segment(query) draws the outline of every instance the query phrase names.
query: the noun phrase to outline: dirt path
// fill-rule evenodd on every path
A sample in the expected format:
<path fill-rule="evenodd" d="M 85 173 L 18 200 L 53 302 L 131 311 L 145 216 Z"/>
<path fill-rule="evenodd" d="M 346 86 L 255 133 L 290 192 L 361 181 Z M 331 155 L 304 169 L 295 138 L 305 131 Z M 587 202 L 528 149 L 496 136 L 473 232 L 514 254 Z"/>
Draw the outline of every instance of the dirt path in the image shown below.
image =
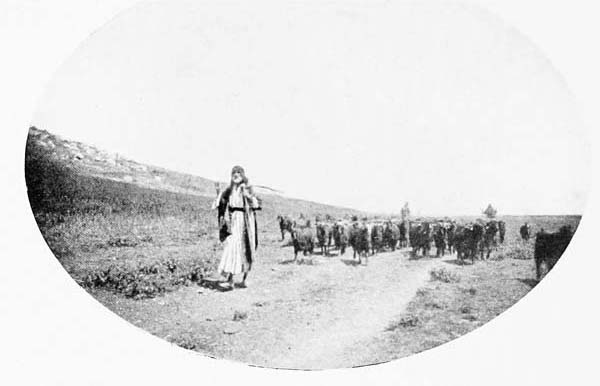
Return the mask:
<path fill-rule="evenodd" d="M 159 298 L 137 301 L 121 298 L 109 293 L 94 294 L 107 306 L 126 319 L 156 335 L 219 358 L 226 358 L 266 367 L 306 369 L 345 367 L 354 362 L 353 353 L 359 354 L 365 341 L 382 333 L 391 321 L 400 314 L 419 288 L 428 281 L 430 269 L 442 260 L 433 258 L 410 260 L 407 251 L 389 252 L 370 257 L 367 265 L 356 265 L 349 254 L 343 257 L 334 256 L 330 257 L 314 256 L 303 264 L 291 263 L 280 256 L 290 257 L 281 247 L 273 246 L 265 249 L 261 260 L 257 261 L 248 280 L 248 288 L 222 292 L 196 286 L 186 287 Z M 239 320 L 232 320 L 237 313 Z"/>

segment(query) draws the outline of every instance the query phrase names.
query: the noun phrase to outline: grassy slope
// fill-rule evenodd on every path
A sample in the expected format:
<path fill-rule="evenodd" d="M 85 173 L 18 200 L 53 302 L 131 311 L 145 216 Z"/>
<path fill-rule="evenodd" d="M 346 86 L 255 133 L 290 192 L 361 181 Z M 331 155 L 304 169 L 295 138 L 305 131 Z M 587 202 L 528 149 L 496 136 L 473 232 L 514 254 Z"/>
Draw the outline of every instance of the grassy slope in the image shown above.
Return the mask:
<path fill-rule="evenodd" d="M 67 142 L 42 131 L 32 130 L 27 144 L 26 157 L 26 182 L 34 215 L 49 246 L 66 269 L 79 282 L 87 286 L 105 286 L 131 297 L 149 297 L 195 280 L 195 274 L 207 274 L 215 268 L 221 246 L 217 239 L 215 214 L 210 208 L 211 197 L 202 193 L 212 191 L 212 181 L 161 170 L 160 180 L 149 176 L 156 169 L 121 159 L 113 163 L 114 157 L 84 145 Z M 418 292 L 405 311 L 374 341 L 367 342 L 361 352 L 365 358 L 357 358 L 356 365 L 390 360 L 434 347 L 472 330 L 505 310 L 526 294 L 535 283 L 533 279 L 532 243 L 521 243 L 518 232 L 520 225 L 528 221 L 534 233 L 541 228 L 552 232 L 565 223 L 577 227 L 580 216 L 507 216 L 501 218 L 507 222 L 507 241 L 495 254 L 494 260 L 463 266 L 443 263 L 442 271 Z M 347 214 L 351 210 L 271 195 L 265 197 L 264 211 L 258 215 L 261 243 L 271 248 L 279 245 L 278 228 L 274 217 L 279 213 L 304 213 L 310 217 L 318 213 L 329 213 L 335 216 Z"/>
<path fill-rule="evenodd" d="M 27 142 L 25 171 L 29 197 L 34 215 L 44 237 L 52 251 L 71 275 L 79 282 L 86 285 L 121 285 L 125 287 L 133 282 L 143 283 L 144 291 L 118 289 L 131 295 L 150 296 L 186 281 L 180 276 L 209 272 L 215 268 L 219 247 L 216 231 L 216 213 L 210 210 L 212 198 L 203 193 L 213 190 L 213 182 L 202 178 L 164 170 L 128 161 L 79 143 L 66 141 L 43 131 L 32 128 Z M 263 210 L 258 215 L 261 240 L 268 240 L 279 232 L 276 216 L 281 213 L 303 213 L 309 217 L 325 212 L 338 217 L 357 211 L 274 195 L 264 195 Z M 133 272 L 137 277 L 125 277 Z M 160 179 L 154 178 L 158 171 Z"/>
<path fill-rule="evenodd" d="M 213 181 L 136 163 L 80 143 L 67 141 L 46 132 L 31 128 L 26 150 L 26 180 L 32 209 L 41 231 L 52 251 L 71 275 L 79 282 L 86 285 L 107 285 L 126 287 L 138 282 L 143 283 L 144 291 L 118 289 L 130 295 L 150 296 L 215 269 L 220 247 L 216 234 L 216 215 L 210 209 Z M 358 212 L 352 210 L 274 195 L 264 195 L 264 209 L 259 215 L 259 234 L 262 243 L 277 243 L 278 228 L 275 217 L 280 213 L 304 214 L 310 218 L 318 214 L 328 213 L 336 217 Z M 580 216 L 544 216 L 526 217 L 510 216 L 503 219 L 507 222 L 508 238 L 518 238 L 518 228 L 525 220 L 531 224 L 534 232 L 541 227 L 547 230 L 556 230 L 564 221 L 576 226 Z M 499 253 L 521 253 L 521 247 L 512 247 Z"/>

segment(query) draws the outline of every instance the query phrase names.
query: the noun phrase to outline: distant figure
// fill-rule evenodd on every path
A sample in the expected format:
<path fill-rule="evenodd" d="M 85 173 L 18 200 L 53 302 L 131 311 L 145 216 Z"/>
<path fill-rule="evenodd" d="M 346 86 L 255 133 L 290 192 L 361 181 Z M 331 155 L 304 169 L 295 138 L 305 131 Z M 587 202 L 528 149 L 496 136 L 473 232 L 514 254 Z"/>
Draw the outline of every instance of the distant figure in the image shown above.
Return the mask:
<path fill-rule="evenodd" d="M 520 233 L 522 240 L 527 241 L 529 240 L 530 236 L 530 231 L 528 223 L 526 222 L 520 229 Z"/>
<path fill-rule="evenodd" d="M 218 209 L 219 239 L 224 243 L 224 248 L 218 271 L 223 276 L 227 277 L 226 283 L 222 283 L 225 287 L 234 288 L 234 275 L 242 273 L 244 277 L 239 285 L 243 289 L 252 264 L 258 243 L 256 218 L 255 211 L 261 209 L 260 200 L 254 195 L 243 168 L 239 166 L 234 166 L 231 172 L 231 183 L 222 193 L 217 183 L 216 186 L 217 196 L 211 208 Z"/>
<path fill-rule="evenodd" d="M 403 221 L 406 220 L 408 220 L 410 217 L 410 210 L 407 202 L 406 201 L 402 209 L 401 210 L 401 217 Z"/>
<path fill-rule="evenodd" d="M 496 217 L 497 211 L 490 203 L 487 208 L 483 211 L 483 213 L 488 219 L 492 219 Z"/>

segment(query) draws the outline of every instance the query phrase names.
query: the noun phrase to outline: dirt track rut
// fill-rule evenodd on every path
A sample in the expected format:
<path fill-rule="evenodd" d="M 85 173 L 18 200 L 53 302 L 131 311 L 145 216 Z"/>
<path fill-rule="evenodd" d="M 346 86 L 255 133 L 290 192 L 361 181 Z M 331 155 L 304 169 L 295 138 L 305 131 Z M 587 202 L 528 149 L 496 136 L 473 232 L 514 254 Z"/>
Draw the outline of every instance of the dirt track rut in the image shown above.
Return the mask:
<path fill-rule="evenodd" d="M 350 255 L 325 257 L 315 255 L 304 264 L 291 263 L 281 258 L 281 249 L 263 250 L 263 259 L 257 261 L 248 280 L 248 288 L 224 292 L 194 286 L 184 288 L 159 298 L 140 301 L 122 300 L 116 303 L 107 299 L 107 305 L 127 319 L 161 337 L 172 340 L 185 337 L 195 342 L 196 350 L 218 358 L 224 358 L 267 367 L 303 369 L 344 368 L 353 362 L 353 351 L 358 354 L 369 338 L 381 334 L 393 319 L 400 314 L 419 288 L 428 280 L 430 269 L 440 263 L 441 259 L 429 258 L 410 260 L 407 251 L 387 252 L 370 257 L 367 265 L 355 265 Z M 239 320 L 233 321 L 235 313 Z"/>

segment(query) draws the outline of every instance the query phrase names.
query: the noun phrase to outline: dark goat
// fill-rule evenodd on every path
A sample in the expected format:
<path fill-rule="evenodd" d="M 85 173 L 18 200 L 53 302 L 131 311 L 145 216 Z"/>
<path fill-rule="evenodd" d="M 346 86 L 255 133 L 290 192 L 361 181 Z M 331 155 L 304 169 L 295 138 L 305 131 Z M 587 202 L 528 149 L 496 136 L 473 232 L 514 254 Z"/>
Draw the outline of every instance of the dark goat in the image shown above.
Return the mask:
<path fill-rule="evenodd" d="M 353 258 L 355 258 L 358 254 L 359 264 L 361 263 L 361 257 L 365 257 L 367 259 L 369 252 L 369 232 L 368 228 L 366 224 L 353 223 L 349 230 L 349 243 L 353 249 Z"/>
<path fill-rule="evenodd" d="M 410 224 L 409 236 L 412 248 L 413 248 L 413 256 L 417 256 L 421 250 L 424 257 L 428 255 L 431 248 L 432 236 L 432 230 L 430 224 L 427 222 L 416 224 Z"/>
<path fill-rule="evenodd" d="M 506 225 L 504 221 L 498 221 L 499 240 L 499 241 L 502 245 L 504 242 L 506 230 Z"/>
<path fill-rule="evenodd" d="M 573 234 L 572 229 L 568 226 L 562 226 L 559 231 L 554 233 L 538 232 L 536 236 L 535 243 L 534 255 L 536 270 L 536 277 L 538 281 L 542 279 L 545 274 L 552 269 L 566 249 L 572 238 Z"/>
<path fill-rule="evenodd" d="M 296 225 L 294 220 L 288 216 L 286 216 L 278 215 L 277 218 L 279 225 L 281 233 L 282 238 L 280 239 L 283 241 L 285 237 L 285 233 L 286 231 L 290 233 L 290 235 L 292 234 L 294 226 Z"/>
<path fill-rule="evenodd" d="M 529 240 L 530 236 L 530 230 L 528 224 L 524 224 L 520 229 L 520 233 L 522 240 L 527 241 Z"/>
<path fill-rule="evenodd" d="M 294 250 L 294 260 L 296 260 L 298 252 L 302 251 L 304 256 L 308 255 L 312 255 L 314 251 L 314 232 L 310 225 L 310 220 L 307 226 L 301 227 L 294 227 L 292 234 Z"/>
<path fill-rule="evenodd" d="M 330 225 L 326 223 L 322 222 L 318 222 L 316 225 L 316 233 L 318 245 L 320 247 L 322 256 L 326 256 L 329 252 L 328 249 L 331 243 L 332 235 L 332 230 Z"/>
<path fill-rule="evenodd" d="M 371 242 L 372 254 L 375 255 L 383 249 L 384 243 L 384 229 L 383 225 L 377 224 L 373 224 L 371 230 Z"/>
<path fill-rule="evenodd" d="M 396 248 L 400 239 L 400 231 L 398 226 L 390 221 L 387 221 L 383 233 L 383 241 L 384 245 L 388 247 L 394 252 Z"/>
<path fill-rule="evenodd" d="M 433 234 L 433 238 L 436 249 L 436 257 L 444 256 L 446 247 L 446 228 L 441 224 L 436 224 Z"/>
<path fill-rule="evenodd" d="M 492 220 L 485 225 L 484 230 L 483 238 L 481 244 L 481 258 L 483 259 L 485 252 L 486 256 L 486 259 L 489 259 L 492 250 L 497 248 L 497 242 L 496 235 L 498 232 L 498 224 L 496 221 Z"/>
<path fill-rule="evenodd" d="M 348 231 L 344 225 L 340 223 L 334 224 L 332 234 L 333 234 L 334 246 L 339 249 L 341 255 L 345 254 L 345 250 L 348 243 Z"/>

